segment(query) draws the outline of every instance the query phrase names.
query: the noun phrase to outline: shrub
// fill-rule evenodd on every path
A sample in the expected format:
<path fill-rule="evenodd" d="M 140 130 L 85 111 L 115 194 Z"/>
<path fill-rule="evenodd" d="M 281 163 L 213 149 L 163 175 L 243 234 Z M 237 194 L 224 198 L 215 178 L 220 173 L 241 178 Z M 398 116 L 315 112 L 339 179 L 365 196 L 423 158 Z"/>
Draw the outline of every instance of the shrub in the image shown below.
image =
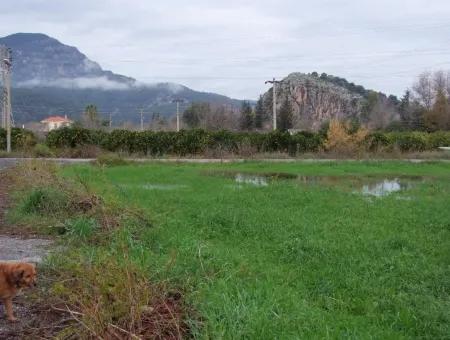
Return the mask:
<path fill-rule="evenodd" d="M 27 197 L 23 200 L 20 211 L 26 214 L 38 214 L 42 215 L 55 214 L 65 210 L 68 205 L 68 197 L 62 192 L 58 190 L 51 188 L 47 188 L 36 188 L 30 191 Z"/>
<path fill-rule="evenodd" d="M 416 132 L 406 132 L 402 133 L 397 133 L 393 135 L 394 142 L 397 147 L 403 152 L 418 151 L 423 151 L 427 149 L 427 138 L 426 140 L 427 135 L 426 133 Z"/>
<path fill-rule="evenodd" d="M 291 137 L 289 133 L 280 131 L 277 130 L 264 135 L 264 139 L 262 147 L 261 146 L 262 151 L 271 152 L 287 152 L 289 148 Z"/>
<path fill-rule="evenodd" d="M 437 131 L 439 132 L 432 133 L 428 135 L 427 146 L 428 149 L 435 149 L 442 146 L 450 146 L 450 131 Z"/>
<path fill-rule="evenodd" d="M 306 131 L 302 131 L 295 134 L 291 136 L 289 148 L 289 154 L 294 155 L 299 153 L 310 152 L 318 152 L 323 144 L 323 140 L 320 134 L 318 134 Z"/>
<path fill-rule="evenodd" d="M 365 129 L 350 124 L 332 120 L 328 125 L 328 133 L 324 136 L 324 131 L 318 132 L 311 132 L 303 131 L 292 135 L 287 132 L 275 131 L 266 133 L 254 132 L 236 132 L 223 130 L 210 132 L 201 129 L 183 130 L 179 132 L 115 130 L 109 133 L 101 130 L 90 130 L 77 127 L 67 128 L 51 131 L 47 137 L 46 144 L 51 147 L 64 148 L 71 150 L 68 154 L 72 157 L 96 157 L 99 153 L 99 148 L 113 152 L 122 152 L 153 156 L 175 155 L 182 156 L 206 154 L 220 156 L 224 153 L 237 153 L 247 156 L 251 156 L 256 153 L 267 152 L 288 153 L 293 156 L 306 152 L 316 152 L 324 148 L 331 151 L 350 153 L 360 152 L 364 149 L 371 151 L 382 149 L 390 150 L 397 148 L 402 151 L 421 151 L 434 149 L 439 146 L 450 145 L 450 132 L 437 132 L 433 133 L 419 132 L 374 132 L 370 133 Z"/>
<path fill-rule="evenodd" d="M 133 149 L 135 142 L 134 138 L 136 134 L 134 131 L 124 130 L 114 130 L 106 136 L 102 141 L 101 146 L 107 150 L 117 152 L 117 151 L 126 152 L 133 152 Z"/>
<path fill-rule="evenodd" d="M 68 147 L 73 148 L 79 146 L 85 145 L 94 144 L 99 141 L 99 134 L 97 134 L 93 131 L 79 127 L 62 127 L 64 128 L 56 129 L 51 131 L 47 134 L 46 143 L 49 147 L 61 148 L 62 147 Z"/>
<path fill-rule="evenodd" d="M 39 144 L 41 143 L 37 144 L 36 144 L 33 150 L 33 153 L 35 157 L 53 157 L 54 155 L 54 154 L 48 146 L 44 144 Z"/>
<path fill-rule="evenodd" d="M 349 123 L 343 123 L 337 120 L 332 120 L 330 123 L 326 141 L 325 142 L 325 148 L 329 151 L 335 151 L 341 153 L 352 153 L 360 151 L 368 134 L 367 130 L 363 128 L 357 128 L 357 130 L 351 131 L 351 127 Z"/>
<path fill-rule="evenodd" d="M 37 139 L 35 135 L 31 131 L 19 128 L 11 128 L 11 147 L 13 150 L 22 149 L 27 149 L 32 147 L 37 144 Z M 6 130 L 0 127 L 0 149 L 6 149 Z"/>
<path fill-rule="evenodd" d="M 390 140 L 387 135 L 381 132 L 372 132 L 374 133 L 369 133 L 366 137 L 364 141 L 364 143 L 369 151 L 377 151 L 392 145 Z"/>

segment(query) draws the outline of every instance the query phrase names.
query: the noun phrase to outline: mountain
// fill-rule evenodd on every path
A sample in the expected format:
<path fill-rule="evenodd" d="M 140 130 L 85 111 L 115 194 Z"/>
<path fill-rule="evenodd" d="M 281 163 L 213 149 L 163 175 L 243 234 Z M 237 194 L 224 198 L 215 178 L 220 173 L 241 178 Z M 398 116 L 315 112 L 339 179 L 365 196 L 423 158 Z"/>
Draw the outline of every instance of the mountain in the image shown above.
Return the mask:
<path fill-rule="evenodd" d="M 85 81 L 85 88 L 89 86 L 88 80 L 93 83 L 89 84 L 93 87 L 100 87 L 123 88 L 136 83 L 135 79 L 120 75 L 115 74 L 110 71 L 103 70 L 98 63 L 92 61 L 74 47 L 68 46 L 61 43 L 57 40 L 46 35 L 37 33 L 18 33 L 0 39 L 0 45 L 5 45 L 11 48 L 13 52 L 14 67 L 13 80 L 17 87 L 32 86 L 56 86 L 60 87 L 75 86 L 77 83 L 82 84 L 83 78 Z"/>
<path fill-rule="evenodd" d="M 115 123 L 129 121 L 137 122 L 140 118 L 138 112 L 141 108 L 149 115 L 153 113 L 158 113 L 164 116 L 172 116 L 175 111 L 174 99 L 179 99 L 183 100 L 182 108 L 196 101 L 209 102 L 216 105 L 226 105 L 238 108 L 242 102 L 224 96 L 212 93 L 198 92 L 181 85 L 171 83 L 143 84 L 132 78 L 105 70 L 97 63 L 91 60 L 75 47 L 68 46 L 44 34 L 36 33 L 17 33 L 0 39 L 0 44 L 11 48 L 13 61 L 12 83 L 13 88 L 12 95 L 13 112 L 16 123 L 20 124 L 31 121 L 36 121 L 53 114 L 67 115 L 75 119 L 79 118 L 85 107 L 89 104 L 95 104 L 105 117 L 110 113 L 114 114 Z"/>
<path fill-rule="evenodd" d="M 308 129 L 317 130 L 325 123 L 333 119 L 358 121 L 376 127 L 385 127 L 377 125 L 386 125 L 396 119 L 396 109 L 397 99 L 393 96 L 388 97 L 382 93 L 366 89 L 362 86 L 353 84 L 342 78 L 324 74 L 319 75 L 315 72 L 309 74 L 301 73 L 292 73 L 282 80 L 277 86 L 277 107 L 280 108 L 283 102 L 287 99 L 292 107 L 294 116 L 294 127 L 301 129 Z M 271 112 L 273 92 L 270 90 L 263 95 L 266 111 Z"/>

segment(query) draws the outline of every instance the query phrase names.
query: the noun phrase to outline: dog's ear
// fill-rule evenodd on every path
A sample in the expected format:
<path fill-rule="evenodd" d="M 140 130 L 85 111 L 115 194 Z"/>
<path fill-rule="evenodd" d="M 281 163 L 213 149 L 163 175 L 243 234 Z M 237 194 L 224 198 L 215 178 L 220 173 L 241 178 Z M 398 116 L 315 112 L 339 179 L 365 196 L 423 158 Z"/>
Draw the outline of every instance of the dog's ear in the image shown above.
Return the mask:
<path fill-rule="evenodd" d="M 25 271 L 25 270 L 19 268 L 14 271 L 12 277 L 13 275 L 13 282 L 15 283 L 19 283 L 22 279 L 24 275 Z"/>

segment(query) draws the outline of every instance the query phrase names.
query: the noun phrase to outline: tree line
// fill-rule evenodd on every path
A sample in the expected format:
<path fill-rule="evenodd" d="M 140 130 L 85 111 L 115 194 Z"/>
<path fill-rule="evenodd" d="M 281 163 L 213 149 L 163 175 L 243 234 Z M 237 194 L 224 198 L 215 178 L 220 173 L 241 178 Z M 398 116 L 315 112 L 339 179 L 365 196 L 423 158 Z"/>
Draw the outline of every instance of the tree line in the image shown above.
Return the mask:
<path fill-rule="evenodd" d="M 363 96 L 364 100 L 359 117 L 353 117 L 350 124 L 358 124 L 373 130 L 402 131 L 426 131 L 431 132 L 441 130 L 450 130 L 450 71 L 437 71 L 433 73 L 429 72 L 421 74 L 414 83 L 411 88 L 406 90 L 403 96 L 399 99 L 393 95 L 387 96 L 383 93 L 365 89 L 361 86 L 355 85 L 341 78 L 323 74 L 319 76 L 316 72 L 311 73 L 318 78 L 344 87 Z M 260 96 L 255 105 L 251 105 L 249 101 L 244 101 L 238 112 L 220 107 L 215 107 L 207 103 L 194 103 L 182 114 L 183 122 L 187 128 L 201 128 L 215 130 L 223 128 L 232 130 L 249 131 L 260 131 L 269 130 L 272 126 L 272 94 L 270 90 L 267 96 Z M 301 126 L 295 126 L 294 111 L 287 93 L 277 111 L 277 128 L 283 132 L 296 127 L 301 129 Z M 327 128 L 329 122 L 323 122 L 323 129 Z"/>
<path fill-rule="evenodd" d="M 361 95 L 364 99 L 359 116 L 351 119 L 351 124 L 363 126 L 373 130 L 398 131 L 427 131 L 450 130 L 450 71 L 437 71 L 422 73 L 410 88 L 406 90 L 403 96 L 399 99 L 395 96 L 387 96 L 383 93 L 367 90 L 363 87 L 350 83 L 344 79 L 324 74 L 319 76 L 315 71 L 311 75 L 319 79 L 336 84 Z M 270 90 L 266 96 L 261 96 L 255 104 L 245 100 L 239 110 L 230 105 L 219 105 L 203 102 L 193 102 L 182 113 L 182 127 L 189 129 L 203 129 L 213 131 L 224 130 L 239 131 L 267 131 L 272 129 L 272 93 Z M 277 128 L 281 131 L 286 131 L 295 128 L 304 130 L 308 128 L 296 125 L 294 111 L 288 94 L 285 95 L 277 111 Z M 92 129 L 96 129 L 110 126 L 110 121 L 100 118 L 96 105 L 88 105 L 81 116 L 81 126 Z M 159 131 L 169 131 L 175 129 L 175 117 L 168 118 L 157 113 L 153 113 L 150 120 L 145 123 L 144 128 Z M 322 129 L 326 129 L 329 123 L 324 121 Z M 122 128 L 136 128 L 130 124 Z"/>

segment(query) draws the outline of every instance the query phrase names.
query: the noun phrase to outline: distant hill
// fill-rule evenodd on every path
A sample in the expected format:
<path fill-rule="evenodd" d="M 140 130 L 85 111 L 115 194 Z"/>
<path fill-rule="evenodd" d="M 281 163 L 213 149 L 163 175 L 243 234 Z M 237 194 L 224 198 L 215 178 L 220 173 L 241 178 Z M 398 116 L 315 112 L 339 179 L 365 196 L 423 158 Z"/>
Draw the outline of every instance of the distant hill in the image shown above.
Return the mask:
<path fill-rule="evenodd" d="M 386 125 L 397 118 L 396 107 L 398 99 L 393 96 L 387 97 L 385 94 L 366 89 L 362 86 L 347 81 L 346 79 L 330 75 L 313 72 L 308 74 L 302 73 L 293 73 L 284 78 L 277 88 L 277 104 L 279 108 L 287 98 L 292 106 L 294 114 L 294 128 L 318 130 L 322 124 L 333 119 L 357 121 L 378 127 L 382 125 Z M 272 102 L 272 89 L 264 94 L 263 98 L 267 112 L 271 112 Z"/>
<path fill-rule="evenodd" d="M 141 108 L 149 114 L 153 112 L 168 116 L 173 115 L 175 111 L 174 99 L 182 99 L 185 106 L 194 101 L 202 101 L 220 105 L 229 105 L 238 107 L 241 102 L 218 94 L 194 91 L 182 85 L 170 83 L 142 84 L 130 77 L 103 70 L 99 64 L 89 59 L 75 47 L 68 46 L 44 34 L 36 33 L 18 33 L 0 39 L 0 45 L 5 45 L 11 48 L 13 52 L 13 89 L 12 101 L 15 121 L 20 124 L 31 121 L 38 121 L 51 114 L 66 114 L 73 118 L 77 119 L 87 104 L 95 104 L 102 113 L 113 113 L 115 122 L 132 121 L 136 122 L 139 118 L 137 112 Z"/>

